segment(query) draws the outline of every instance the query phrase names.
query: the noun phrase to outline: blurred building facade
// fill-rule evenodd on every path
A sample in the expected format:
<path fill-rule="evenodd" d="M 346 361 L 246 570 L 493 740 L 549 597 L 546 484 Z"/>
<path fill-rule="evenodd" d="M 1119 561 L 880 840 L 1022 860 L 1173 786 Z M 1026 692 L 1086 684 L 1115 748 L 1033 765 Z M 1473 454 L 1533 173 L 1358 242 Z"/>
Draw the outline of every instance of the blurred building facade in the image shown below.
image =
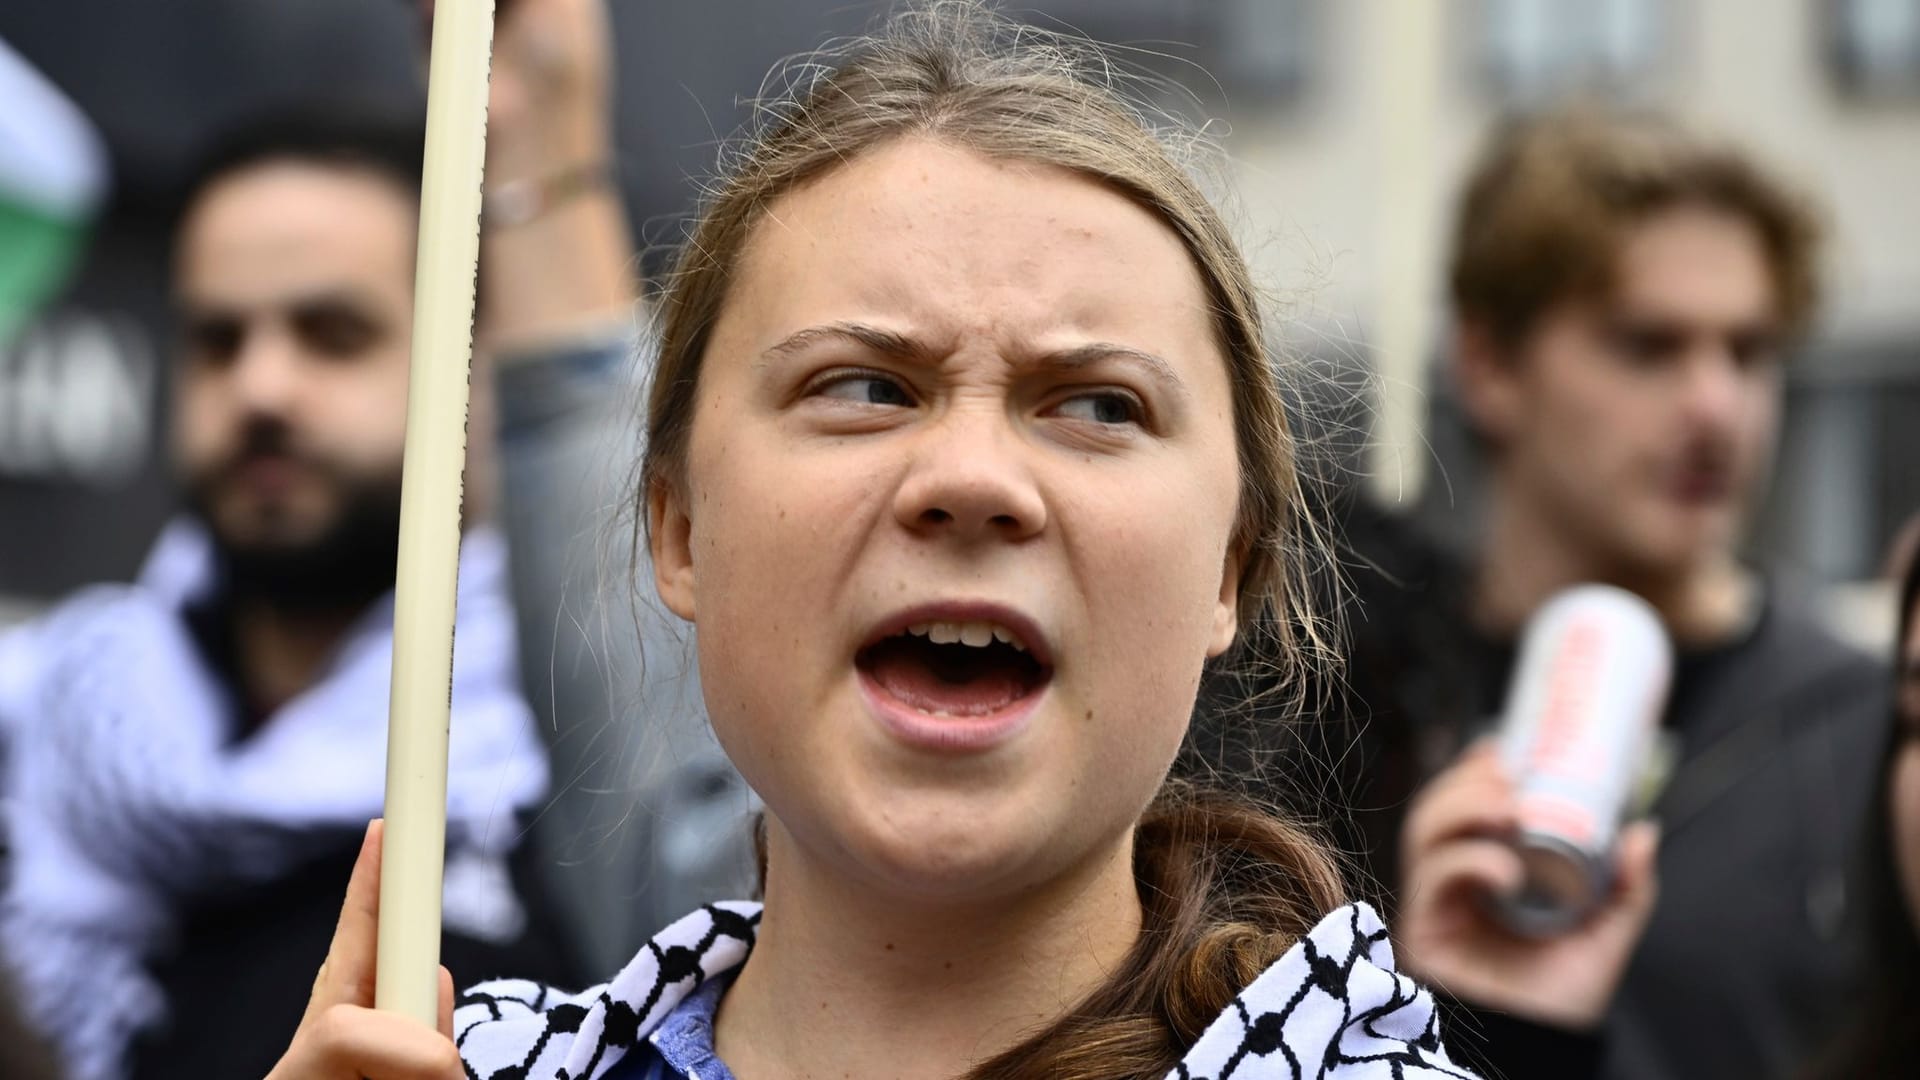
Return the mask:
<path fill-rule="evenodd" d="M 1442 233 L 1458 180 L 1483 135 L 1501 116 L 1578 95 L 1669 109 L 1745 141 L 1823 196 L 1834 224 L 1829 312 L 1790 375 L 1790 411 L 1777 490 L 1755 538 L 1758 555 L 1826 583 L 1870 577 L 1887 542 L 1920 495 L 1920 360 L 1920 10 L 1917 0 L 1208 0 L 1040 0 L 1035 20 L 1128 45 L 1125 60 L 1189 90 L 1162 95 L 1169 109 L 1213 121 L 1229 152 L 1235 211 L 1255 262 L 1278 296 L 1287 344 L 1353 391 L 1340 406 L 1353 468 L 1375 473 L 1375 491 L 1409 505 L 1444 533 L 1471 519 L 1476 490 L 1464 441 L 1436 365 L 1444 339 L 1440 276 Z M 418 94 L 413 21 L 404 0 L 72 0 L 0 6 L 0 36 L 41 68 L 96 120 L 112 152 L 116 190 L 73 287 L 0 353 L 0 616 L 92 580 L 127 577 L 173 502 L 164 460 L 168 329 L 163 290 L 169 217 L 185 165 L 221 125 L 272 102 L 323 96 L 408 103 Z M 706 4 L 613 2 L 621 65 L 619 121 L 623 184 L 645 244 L 669 245 L 721 138 L 739 125 L 769 66 L 830 36 L 858 31 L 886 5 L 870 0 L 715 0 Z"/>
<path fill-rule="evenodd" d="M 1441 306 L 1444 231 L 1459 181 L 1490 126 L 1507 114 L 1575 97 L 1666 110 L 1744 143 L 1823 201 L 1832 231 L 1825 316 L 1789 372 L 1789 403 L 1776 490 L 1754 538 L 1760 556 L 1821 582 L 1871 577 L 1899 525 L 1920 505 L 1920 307 L 1920 3 L 1913 0 L 1598 0 L 1575 6 L 1540 0 L 1453 0 L 1415 63 L 1395 40 L 1407 9 L 1385 3 L 1316 4 L 1314 69 L 1293 106 L 1239 117 L 1232 139 L 1237 179 L 1261 268 L 1296 309 L 1291 331 L 1297 348 L 1336 365 L 1372 364 L 1376 320 L 1391 314 L 1407 281 L 1392 260 L 1412 259 L 1423 335 L 1417 362 L 1388 372 L 1382 393 L 1413 395 L 1433 420 L 1418 430 L 1378 432 L 1390 444 L 1362 466 L 1390 469 L 1433 452 L 1428 469 L 1404 468 L 1414 482 L 1378 486 L 1385 493 L 1402 492 L 1436 528 L 1457 534 L 1477 497 L 1464 438 L 1435 364 L 1445 342 Z M 1421 111 L 1414 158 L 1378 137 L 1409 106 Z M 1414 184 L 1392 173 L 1417 168 Z"/>

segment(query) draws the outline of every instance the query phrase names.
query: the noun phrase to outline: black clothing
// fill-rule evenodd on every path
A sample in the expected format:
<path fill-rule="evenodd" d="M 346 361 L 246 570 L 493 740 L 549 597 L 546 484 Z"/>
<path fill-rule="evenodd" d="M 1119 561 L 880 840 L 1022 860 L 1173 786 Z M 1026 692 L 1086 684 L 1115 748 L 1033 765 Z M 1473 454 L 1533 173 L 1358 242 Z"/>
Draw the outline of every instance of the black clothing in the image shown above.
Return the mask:
<path fill-rule="evenodd" d="M 170 1006 L 167 1023 L 138 1036 L 130 1054 L 132 1080 L 195 1080 L 265 1076 L 285 1050 L 303 1014 L 320 962 L 325 958 L 360 843 L 359 834 L 341 834 L 337 854 L 253 891 L 206 900 L 184 912 L 177 946 L 149 965 Z M 528 931 L 511 944 L 497 945 L 451 932 L 443 934 L 441 955 L 458 988 L 496 977 L 550 977 L 563 984 L 577 983 L 550 931 L 552 923 L 535 889 L 530 888 L 529 846 L 523 844 L 513 855 L 516 891 L 529 909 Z"/>
<path fill-rule="evenodd" d="M 1880 664 L 1835 640 L 1805 612 L 1774 590 L 1748 633 L 1713 648 L 1680 653 L 1664 722 L 1679 742 L 1675 770 L 1654 811 L 1663 826 L 1660 902 L 1601 1033 L 1605 1076 L 1611 1080 L 1752 1080 L 1792 1076 L 1830 1037 L 1851 992 L 1861 984 L 1861 931 L 1847 887 L 1884 737 L 1886 678 Z M 1359 860 L 1352 891 L 1392 915 L 1400 830 L 1413 795 L 1498 715 L 1514 660 L 1514 645 L 1476 632 L 1468 616 L 1469 572 L 1396 520 L 1362 510 L 1348 535 L 1360 556 L 1347 617 L 1348 667 L 1335 718 L 1296 724 L 1280 742 L 1264 741 L 1275 777 L 1263 793 L 1326 819 L 1337 843 Z M 1233 723 L 1216 707 L 1246 688 L 1215 685 L 1187 763 L 1245 769 L 1248 760 L 1218 733 Z M 1501 1045 L 1489 1039 L 1486 1058 L 1509 1078 L 1569 1076 L 1566 1061 L 1528 1057 L 1540 1043 L 1520 1039 Z"/>

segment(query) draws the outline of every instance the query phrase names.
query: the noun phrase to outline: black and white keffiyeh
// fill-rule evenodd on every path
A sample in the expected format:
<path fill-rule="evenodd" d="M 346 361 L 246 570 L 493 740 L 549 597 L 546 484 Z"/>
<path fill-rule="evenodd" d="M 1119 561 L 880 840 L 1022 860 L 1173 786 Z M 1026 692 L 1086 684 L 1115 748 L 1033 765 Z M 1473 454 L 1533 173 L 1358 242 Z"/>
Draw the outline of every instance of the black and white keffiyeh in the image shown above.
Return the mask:
<path fill-rule="evenodd" d="M 144 964 L 169 939 L 180 901 L 275 879 L 338 849 L 343 833 L 356 834 L 382 807 L 392 633 L 390 597 L 375 605 L 348 635 L 322 678 L 241 742 L 233 743 L 227 693 L 198 650 L 181 612 L 211 585 L 214 557 L 203 533 L 182 522 L 166 532 L 137 585 L 93 588 L 0 640 L 0 732 L 7 745 L 7 824 L 12 851 L 9 884 L 0 911 L 0 939 L 30 1019 L 56 1043 L 74 1080 L 118 1078 L 132 1034 L 163 1016 L 164 1003 Z M 515 813 L 542 798 L 547 786 L 545 756 L 518 684 L 513 620 L 506 593 L 504 544 L 497 535 L 477 530 L 463 539 L 458 589 L 451 726 L 446 926 L 484 940 L 509 940 L 526 920 L 504 868 L 518 831 Z"/>
<path fill-rule="evenodd" d="M 1450 1061 L 1441 1038 L 1438 1015 L 1429 993 L 1395 970 L 1388 933 L 1373 910 L 1365 904 L 1351 904 L 1328 915 L 1238 996 L 1212 1024 L 1167 1080 L 1210 1080 L 1321 1077 L 1340 1080 L 1473 1080 L 1474 1074 Z"/>
<path fill-rule="evenodd" d="M 1331 913 L 1236 998 L 1166 1080 L 1473 1080 L 1473 1074 L 1451 1062 L 1443 1045 L 1433 1002 L 1426 992 L 1395 971 L 1386 932 L 1372 909 L 1356 903 Z M 708 905 L 661 931 L 612 982 L 569 996 L 529 982 L 506 980 L 478 985 L 458 999 L 453 1029 L 469 1074 L 482 1080 L 600 1080 L 706 979 L 727 973 L 745 961 L 758 928 L 759 906 L 740 902 Z"/>

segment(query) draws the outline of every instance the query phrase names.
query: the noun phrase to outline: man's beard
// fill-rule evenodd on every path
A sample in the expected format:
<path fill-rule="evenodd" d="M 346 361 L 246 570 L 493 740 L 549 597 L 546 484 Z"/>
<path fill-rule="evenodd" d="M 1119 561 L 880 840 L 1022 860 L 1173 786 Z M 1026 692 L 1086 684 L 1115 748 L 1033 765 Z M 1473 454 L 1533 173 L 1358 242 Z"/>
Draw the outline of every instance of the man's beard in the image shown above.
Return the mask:
<path fill-rule="evenodd" d="M 186 493 L 188 507 L 206 524 L 214 546 L 228 600 L 254 601 L 285 612 L 333 612 L 363 608 L 393 588 L 396 572 L 401 493 L 399 469 L 384 477 L 355 473 L 293 448 L 285 427 L 274 422 L 250 428 L 240 449 L 230 458 L 189 478 Z M 334 514 L 310 535 L 297 540 L 238 538 L 224 534 L 211 500 L 219 484 L 264 453 L 286 456 L 329 478 L 338 501 Z"/>

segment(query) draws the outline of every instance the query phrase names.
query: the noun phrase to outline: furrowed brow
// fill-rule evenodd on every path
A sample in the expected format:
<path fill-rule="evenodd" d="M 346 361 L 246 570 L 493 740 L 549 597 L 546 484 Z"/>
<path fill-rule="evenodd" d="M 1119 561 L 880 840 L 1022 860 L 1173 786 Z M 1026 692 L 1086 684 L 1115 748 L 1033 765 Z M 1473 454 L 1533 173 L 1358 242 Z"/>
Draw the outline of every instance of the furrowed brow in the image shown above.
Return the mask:
<path fill-rule="evenodd" d="M 1115 343 L 1095 342 L 1041 356 L 1038 361 L 1044 365 L 1067 371 L 1082 369 L 1102 362 L 1117 361 L 1138 366 L 1169 389 L 1183 396 L 1187 393 L 1186 385 L 1170 363 L 1158 355 L 1136 348 Z"/>
<path fill-rule="evenodd" d="M 769 348 L 760 356 L 763 365 L 793 356 L 821 343 L 836 341 L 853 343 L 871 351 L 896 359 L 924 361 L 930 359 L 930 351 L 923 345 L 903 335 L 866 324 L 850 322 L 837 322 L 804 328 L 795 332 Z"/>

